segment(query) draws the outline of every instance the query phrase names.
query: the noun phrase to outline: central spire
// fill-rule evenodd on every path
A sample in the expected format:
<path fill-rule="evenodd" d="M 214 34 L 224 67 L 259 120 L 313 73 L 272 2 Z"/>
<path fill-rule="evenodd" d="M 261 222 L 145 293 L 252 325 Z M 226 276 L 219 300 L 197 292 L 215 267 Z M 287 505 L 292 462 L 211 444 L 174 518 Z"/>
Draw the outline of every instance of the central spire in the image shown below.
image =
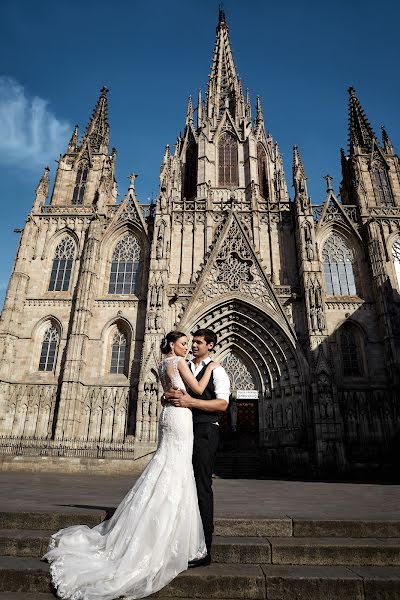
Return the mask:
<path fill-rule="evenodd" d="M 237 76 L 229 39 L 229 29 L 226 21 L 224 9 L 220 7 L 218 23 L 216 31 L 216 40 L 209 79 L 208 89 L 207 112 L 208 116 L 215 122 L 219 119 L 227 108 L 231 115 L 235 120 L 242 115 L 238 115 L 242 95 L 240 82 Z"/>
<path fill-rule="evenodd" d="M 373 141 L 376 137 L 372 128 L 367 118 L 359 100 L 356 95 L 355 89 L 351 86 L 348 90 L 349 96 L 349 136 L 350 154 L 353 154 L 358 151 L 370 153 Z"/>
<path fill-rule="evenodd" d="M 108 153 L 109 137 L 109 128 L 107 112 L 107 94 L 109 90 L 106 86 L 103 86 L 100 92 L 100 96 L 86 129 L 84 137 L 82 141 L 82 146 L 87 140 L 94 152 L 101 152 Z"/>

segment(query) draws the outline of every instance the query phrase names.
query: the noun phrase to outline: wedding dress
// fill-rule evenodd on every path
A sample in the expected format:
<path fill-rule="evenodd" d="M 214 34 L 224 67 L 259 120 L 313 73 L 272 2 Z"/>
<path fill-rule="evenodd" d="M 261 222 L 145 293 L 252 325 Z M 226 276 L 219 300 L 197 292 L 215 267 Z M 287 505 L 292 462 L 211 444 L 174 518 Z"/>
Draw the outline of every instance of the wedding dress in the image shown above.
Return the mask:
<path fill-rule="evenodd" d="M 186 408 L 175 407 L 168 404 L 162 410 L 159 422 L 159 442 L 154 456 L 136 483 L 119 505 L 111 519 L 100 524 L 92 529 L 86 526 L 74 526 L 63 529 L 52 536 L 47 554 L 42 558 L 49 561 L 52 582 L 60 598 L 71 600 L 112 600 L 121 596 L 130 599 L 145 597 L 161 589 L 181 572 L 187 569 L 188 561 L 206 556 L 203 529 L 198 507 L 195 483 L 192 466 L 193 428 L 191 411 Z M 160 377 L 164 391 L 172 386 L 185 387 L 177 368 L 178 356 L 163 359 L 160 368 Z"/>

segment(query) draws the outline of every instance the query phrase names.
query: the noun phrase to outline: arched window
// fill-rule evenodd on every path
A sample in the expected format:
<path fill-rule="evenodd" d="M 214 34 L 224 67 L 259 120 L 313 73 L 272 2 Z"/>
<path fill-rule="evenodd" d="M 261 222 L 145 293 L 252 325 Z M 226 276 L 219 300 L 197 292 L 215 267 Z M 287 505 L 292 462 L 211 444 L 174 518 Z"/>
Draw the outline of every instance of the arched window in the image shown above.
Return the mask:
<path fill-rule="evenodd" d="M 400 288 L 400 239 L 398 239 L 394 242 L 392 250 L 394 264 L 398 287 Z"/>
<path fill-rule="evenodd" d="M 357 342 L 357 337 L 353 327 L 343 326 L 340 330 L 340 347 L 342 360 L 343 372 L 343 376 L 358 376 L 362 375 L 360 350 L 359 345 Z"/>
<path fill-rule="evenodd" d="M 196 196 L 197 188 L 197 145 L 192 134 L 191 134 L 189 138 L 188 143 L 186 150 L 186 155 L 184 177 L 183 195 L 186 199 L 190 199 Z"/>
<path fill-rule="evenodd" d="M 322 252 L 326 286 L 328 294 L 341 296 L 346 295 L 356 295 L 357 293 L 355 282 L 354 271 L 353 267 L 354 261 L 354 254 L 351 248 L 349 248 L 344 238 L 335 233 L 329 237 L 324 246 Z"/>
<path fill-rule="evenodd" d="M 374 164 L 372 168 L 372 176 L 374 187 L 375 192 L 378 204 L 386 206 L 391 206 L 394 204 L 393 197 L 388 175 L 387 167 L 380 162 Z"/>
<path fill-rule="evenodd" d="M 238 153 L 237 142 L 234 136 L 230 132 L 226 132 L 220 136 L 218 147 L 219 173 L 219 186 L 228 188 L 232 187 L 236 187 L 239 185 L 238 176 Z"/>
<path fill-rule="evenodd" d="M 66 236 L 61 240 L 56 249 L 52 267 L 51 275 L 48 290 L 51 291 L 67 291 L 69 287 L 75 250 L 75 244 L 70 236 Z"/>
<path fill-rule="evenodd" d="M 59 337 L 57 329 L 51 324 L 46 331 L 43 337 L 41 352 L 38 369 L 40 371 L 53 371 L 55 366 Z"/>
<path fill-rule="evenodd" d="M 79 165 L 76 177 L 74 189 L 73 193 L 72 204 L 79 205 L 83 204 L 84 197 L 85 193 L 88 174 L 88 165 L 85 161 Z"/>
<path fill-rule="evenodd" d="M 110 365 L 110 373 L 114 373 L 118 374 L 122 373 L 126 373 L 127 345 L 127 339 L 124 333 L 118 329 L 114 333 L 112 340 L 111 358 Z"/>
<path fill-rule="evenodd" d="M 224 368 L 228 374 L 231 384 L 233 390 L 239 389 L 244 390 L 252 390 L 256 388 L 251 374 L 243 360 L 235 353 L 232 352 L 226 356 L 222 362 Z"/>
<path fill-rule="evenodd" d="M 112 260 L 109 284 L 109 294 L 135 294 L 137 290 L 140 258 L 140 247 L 136 237 L 132 233 L 128 233 L 117 243 L 112 256 Z"/>
<path fill-rule="evenodd" d="M 267 157 L 266 152 L 262 144 L 259 143 L 257 146 L 258 166 L 259 187 L 260 191 L 260 195 L 265 199 L 269 199 L 269 192 L 267 172 Z"/>

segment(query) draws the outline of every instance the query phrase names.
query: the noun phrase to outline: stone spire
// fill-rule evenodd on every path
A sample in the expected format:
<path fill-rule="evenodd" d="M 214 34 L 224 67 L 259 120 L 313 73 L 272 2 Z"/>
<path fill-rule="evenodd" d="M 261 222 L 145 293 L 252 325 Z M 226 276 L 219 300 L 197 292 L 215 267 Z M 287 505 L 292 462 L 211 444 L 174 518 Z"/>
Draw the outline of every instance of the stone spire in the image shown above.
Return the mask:
<path fill-rule="evenodd" d="M 246 98 L 245 105 L 246 115 L 249 120 L 251 120 L 251 106 L 250 93 L 248 87 L 246 90 Z"/>
<path fill-rule="evenodd" d="M 343 172 L 346 167 L 347 167 L 347 157 L 344 148 L 342 148 L 340 149 L 340 153 L 342 170 Z"/>
<path fill-rule="evenodd" d="M 306 177 L 304 168 L 297 145 L 293 146 L 293 186 L 295 190 L 295 196 L 301 195 L 308 196 L 307 192 Z"/>
<path fill-rule="evenodd" d="M 171 154 L 170 151 L 170 147 L 168 143 L 165 148 L 165 150 L 163 158 L 162 165 L 168 165 L 169 163 L 170 158 Z"/>
<path fill-rule="evenodd" d="M 240 114 L 242 102 L 244 107 L 244 100 L 236 70 L 231 49 L 229 37 L 229 30 L 226 20 L 224 10 L 220 8 L 218 25 L 216 31 L 216 40 L 209 79 L 207 102 L 207 115 L 214 120 L 214 125 L 227 108 L 232 116 L 236 121 L 245 115 Z"/>
<path fill-rule="evenodd" d="M 286 180 L 283 164 L 283 159 L 279 147 L 276 142 L 274 147 L 275 151 L 275 173 L 274 171 L 275 182 L 276 196 L 278 200 L 283 201 L 288 201 L 289 197 L 288 192 Z"/>
<path fill-rule="evenodd" d="M 203 123 L 203 111 L 202 94 L 201 89 L 199 89 L 198 94 L 197 114 L 197 126 L 199 129 L 202 125 Z"/>
<path fill-rule="evenodd" d="M 108 153 L 109 139 L 109 127 L 107 111 L 108 107 L 107 96 L 108 91 L 107 87 L 103 86 L 97 103 L 87 127 L 82 142 L 82 147 L 86 142 L 90 145 L 92 152 L 99 153 Z"/>
<path fill-rule="evenodd" d="M 381 126 L 382 138 L 383 146 L 386 153 L 386 154 L 394 156 L 392 155 L 396 154 L 394 152 L 394 148 L 384 125 Z"/>
<path fill-rule="evenodd" d="M 256 135 L 264 125 L 264 117 L 262 109 L 260 96 L 257 96 L 256 103 L 256 114 L 255 125 L 255 129 Z"/>
<path fill-rule="evenodd" d="M 67 153 L 71 153 L 75 152 L 78 146 L 79 129 L 79 125 L 75 125 L 75 127 L 69 142 L 67 150 Z"/>
<path fill-rule="evenodd" d="M 193 111 L 192 96 L 190 95 L 188 99 L 188 103 L 186 117 L 186 125 L 192 124 L 192 126 L 194 122 L 193 115 Z"/>
<path fill-rule="evenodd" d="M 350 87 L 348 90 L 349 94 L 349 146 L 351 155 L 359 153 L 367 153 L 372 150 L 373 142 L 376 137 L 362 107 L 356 95 L 354 87 Z"/>
<path fill-rule="evenodd" d="M 47 198 L 49 189 L 49 175 L 50 167 L 46 166 L 43 174 L 36 188 L 35 193 L 35 198 L 32 209 L 33 211 L 38 210 L 43 206 Z"/>

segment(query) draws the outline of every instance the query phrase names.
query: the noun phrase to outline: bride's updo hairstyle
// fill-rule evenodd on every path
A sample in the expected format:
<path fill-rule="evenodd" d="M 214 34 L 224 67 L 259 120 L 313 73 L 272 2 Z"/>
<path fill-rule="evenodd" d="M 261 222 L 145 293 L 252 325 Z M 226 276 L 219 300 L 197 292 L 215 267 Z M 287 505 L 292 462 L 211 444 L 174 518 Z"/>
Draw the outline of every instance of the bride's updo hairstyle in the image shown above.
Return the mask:
<path fill-rule="evenodd" d="M 182 332 L 176 331 L 171 331 L 163 338 L 160 347 L 161 353 L 167 355 L 170 351 L 171 353 L 171 348 L 170 343 L 175 342 L 182 337 L 186 337 L 186 334 Z"/>

